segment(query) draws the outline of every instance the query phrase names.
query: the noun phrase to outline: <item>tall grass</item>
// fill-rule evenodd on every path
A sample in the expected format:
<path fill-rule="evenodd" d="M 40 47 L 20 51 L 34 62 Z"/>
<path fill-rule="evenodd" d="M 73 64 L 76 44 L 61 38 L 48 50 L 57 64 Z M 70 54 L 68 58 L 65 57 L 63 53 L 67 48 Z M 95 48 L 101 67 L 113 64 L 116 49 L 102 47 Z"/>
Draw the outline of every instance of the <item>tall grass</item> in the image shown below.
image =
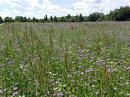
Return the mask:
<path fill-rule="evenodd" d="M 96 23 L 43 23 L 15 23 L 5 24 L 0 26 L 0 96 L 3 97 L 16 97 L 14 96 L 23 97 L 130 97 L 130 33 L 129 22 L 98 22 Z"/>

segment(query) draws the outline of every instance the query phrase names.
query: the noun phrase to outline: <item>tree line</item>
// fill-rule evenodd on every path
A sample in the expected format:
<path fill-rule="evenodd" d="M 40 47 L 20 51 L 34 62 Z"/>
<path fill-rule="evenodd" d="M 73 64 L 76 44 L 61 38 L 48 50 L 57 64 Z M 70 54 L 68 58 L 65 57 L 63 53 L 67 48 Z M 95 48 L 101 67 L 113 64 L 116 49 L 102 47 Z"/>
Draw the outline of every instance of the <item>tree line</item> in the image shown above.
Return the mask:
<path fill-rule="evenodd" d="M 89 22 L 104 21 L 130 21 L 130 7 L 128 6 L 124 6 L 126 7 L 120 7 L 119 9 L 115 9 L 115 10 L 109 12 L 111 13 L 107 14 L 96 12 L 93 13 L 88 16 L 84 16 L 81 14 L 74 16 L 72 16 L 69 14 L 66 16 L 59 17 L 55 16 L 54 17 L 52 16 L 48 17 L 46 14 L 43 18 L 44 19 L 38 19 L 34 17 L 33 18 L 29 18 L 21 16 L 17 16 L 13 19 L 12 17 L 6 17 L 3 19 L 0 15 L 0 23 L 13 22 Z"/>

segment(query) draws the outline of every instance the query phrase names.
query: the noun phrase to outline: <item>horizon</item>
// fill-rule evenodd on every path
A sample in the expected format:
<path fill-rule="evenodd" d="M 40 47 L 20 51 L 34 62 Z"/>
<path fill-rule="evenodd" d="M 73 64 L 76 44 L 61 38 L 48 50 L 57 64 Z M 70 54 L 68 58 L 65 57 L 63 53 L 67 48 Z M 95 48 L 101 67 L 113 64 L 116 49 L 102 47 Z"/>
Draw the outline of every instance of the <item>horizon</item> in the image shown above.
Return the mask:
<path fill-rule="evenodd" d="M 4 1 L 6 0 L 1 0 L 0 5 L 0 14 L 4 19 L 7 16 L 13 17 L 14 18 L 16 16 L 23 16 L 32 18 L 33 17 L 39 18 L 39 19 L 44 17 L 47 13 L 48 16 L 55 16 L 59 17 L 68 15 L 69 14 L 73 16 L 81 14 L 85 16 L 86 16 L 94 12 L 100 12 L 106 14 L 110 12 L 112 10 L 120 8 L 122 6 L 130 6 L 130 4 L 129 0 L 123 0 L 125 1 L 119 0 L 113 0 L 115 1 L 107 0 L 59 0 L 61 1 L 53 0 L 12 0 Z"/>

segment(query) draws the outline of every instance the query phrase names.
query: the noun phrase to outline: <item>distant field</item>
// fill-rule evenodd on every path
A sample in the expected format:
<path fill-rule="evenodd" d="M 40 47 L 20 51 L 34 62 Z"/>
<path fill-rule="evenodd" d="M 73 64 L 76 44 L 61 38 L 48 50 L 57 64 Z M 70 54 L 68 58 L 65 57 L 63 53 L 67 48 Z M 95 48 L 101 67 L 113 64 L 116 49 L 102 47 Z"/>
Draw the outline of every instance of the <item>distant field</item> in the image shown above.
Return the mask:
<path fill-rule="evenodd" d="M 82 23 L 13 23 L 0 25 L 0 97 L 37 97 L 130 97 L 130 22 L 103 22 L 87 23 Z"/>

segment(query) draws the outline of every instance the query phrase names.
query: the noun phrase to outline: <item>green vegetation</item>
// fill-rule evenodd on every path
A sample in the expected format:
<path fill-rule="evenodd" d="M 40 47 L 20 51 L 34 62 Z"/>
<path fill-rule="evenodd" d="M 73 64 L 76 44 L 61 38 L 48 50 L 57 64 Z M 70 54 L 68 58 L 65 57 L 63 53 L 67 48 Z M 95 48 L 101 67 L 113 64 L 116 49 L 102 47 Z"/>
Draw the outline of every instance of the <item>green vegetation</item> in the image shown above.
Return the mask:
<path fill-rule="evenodd" d="M 53 18 L 51 15 L 49 19 L 47 15 L 44 15 L 46 16 L 42 19 L 37 19 L 33 17 L 32 19 L 30 18 L 20 16 L 16 16 L 15 19 L 14 19 L 10 17 L 6 17 L 4 20 L 4 22 L 43 22 L 41 23 L 48 22 L 88 22 L 103 21 L 129 21 L 130 19 L 130 7 L 126 6 L 127 7 L 122 7 L 119 9 L 114 9 L 116 10 L 109 12 L 111 13 L 104 15 L 106 14 L 97 12 L 93 13 L 88 16 L 82 16 L 82 14 L 74 16 L 71 16 L 70 14 L 66 16 L 58 17 L 54 16 Z M 1 17 L 0 19 L 0 23 L 4 23 L 2 22 L 1 21 Z"/>
<path fill-rule="evenodd" d="M 130 97 L 130 31 L 129 22 L 99 22 L 95 23 L 6 23 L 0 26 L 0 97 L 48 97 Z"/>
<path fill-rule="evenodd" d="M 0 17 L 0 24 L 3 23 L 3 20 L 1 16 Z"/>

